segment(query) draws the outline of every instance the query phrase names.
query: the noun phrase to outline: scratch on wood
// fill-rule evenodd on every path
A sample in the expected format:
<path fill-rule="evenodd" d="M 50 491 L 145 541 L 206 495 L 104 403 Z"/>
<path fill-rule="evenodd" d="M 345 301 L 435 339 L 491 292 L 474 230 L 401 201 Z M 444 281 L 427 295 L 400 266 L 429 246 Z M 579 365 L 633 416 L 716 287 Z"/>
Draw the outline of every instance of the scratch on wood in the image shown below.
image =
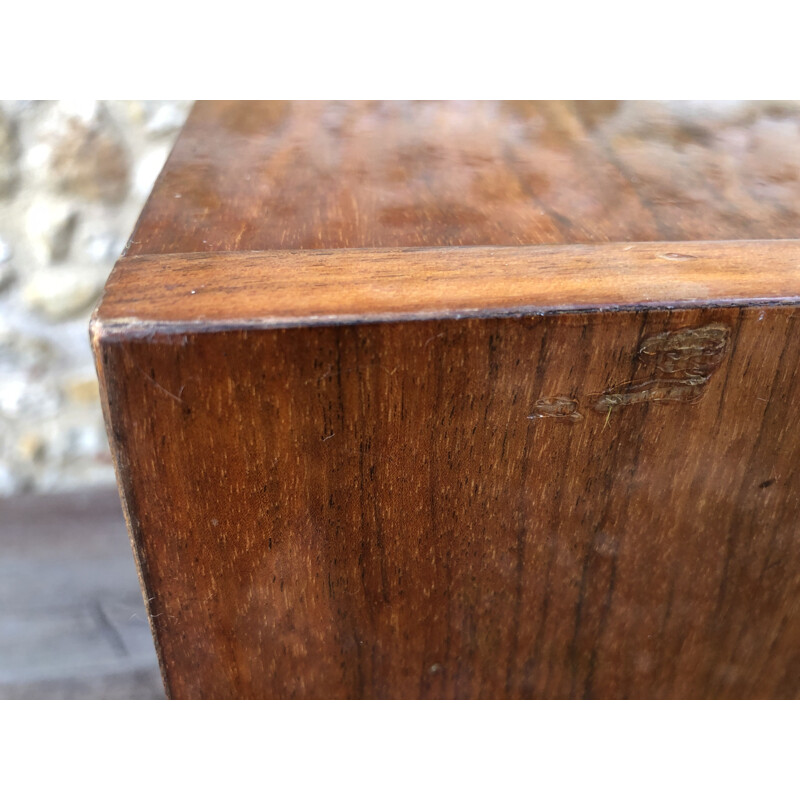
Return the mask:
<path fill-rule="evenodd" d="M 181 397 L 183 391 L 185 387 L 185 385 L 181 387 L 179 395 L 175 395 L 164 387 L 137 365 L 137 368 L 145 378 L 166 395 L 175 400 L 179 403 L 183 404 Z"/>

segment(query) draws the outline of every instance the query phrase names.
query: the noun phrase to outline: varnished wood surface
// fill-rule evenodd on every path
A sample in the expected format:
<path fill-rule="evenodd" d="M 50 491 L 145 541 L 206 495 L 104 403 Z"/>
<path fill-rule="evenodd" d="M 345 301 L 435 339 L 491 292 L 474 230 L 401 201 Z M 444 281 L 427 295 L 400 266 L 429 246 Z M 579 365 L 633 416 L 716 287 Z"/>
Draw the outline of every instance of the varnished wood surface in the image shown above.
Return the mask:
<path fill-rule="evenodd" d="M 111 278 L 91 328 L 108 430 L 167 690 L 174 697 L 675 698 L 800 697 L 800 483 L 798 280 L 800 181 L 796 106 L 753 104 L 692 113 L 673 104 L 476 103 L 322 104 L 198 103 Z"/>
<path fill-rule="evenodd" d="M 794 238 L 800 226 L 800 105 L 793 103 L 648 103 L 628 102 L 331 102 L 197 103 L 130 241 L 130 255 L 213 251 L 583 243 L 614 241 L 671 241 Z"/>
<path fill-rule="evenodd" d="M 128 336 L 137 328 L 149 332 L 154 324 L 171 330 L 232 325 L 266 327 L 514 314 L 636 307 L 751 304 L 758 302 L 792 303 L 800 301 L 800 243 L 794 241 L 682 242 L 679 249 L 667 242 L 584 246 L 386 250 L 283 251 L 127 257 L 121 260 L 110 277 L 105 296 L 96 316 L 98 328 L 118 327 Z"/>
<path fill-rule="evenodd" d="M 795 423 L 800 345 L 796 308 L 758 308 L 624 312 L 185 334 L 99 341 L 99 356 L 114 443 L 170 693 L 179 697 L 792 697 L 800 693 L 800 562 L 797 533 L 800 443 Z M 709 327 L 727 330 L 721 362 L 695 402 L 642 402 L 598 411 L 597 400 L 609 389 L 660 379 L 643 343 L 666 332 Z M 556 397 L 574 398 L 577 418 L 541 414 L 540 400 Z"/>

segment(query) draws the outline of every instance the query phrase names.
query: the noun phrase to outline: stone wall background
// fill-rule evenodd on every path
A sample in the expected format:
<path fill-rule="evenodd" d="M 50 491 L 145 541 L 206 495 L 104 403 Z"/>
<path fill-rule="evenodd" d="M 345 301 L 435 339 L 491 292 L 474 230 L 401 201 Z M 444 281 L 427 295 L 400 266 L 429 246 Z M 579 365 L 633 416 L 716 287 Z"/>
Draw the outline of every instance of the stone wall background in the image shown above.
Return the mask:
<path fill-rule="evenodd" d="M 112 266 L 119 255 L 192 104 L 188 101 L 0 101 L 0 496 L 29 491 L 46 492 L 113 483 L 114 477 L 104 429 L 88 335 L 88 319 Z"/>

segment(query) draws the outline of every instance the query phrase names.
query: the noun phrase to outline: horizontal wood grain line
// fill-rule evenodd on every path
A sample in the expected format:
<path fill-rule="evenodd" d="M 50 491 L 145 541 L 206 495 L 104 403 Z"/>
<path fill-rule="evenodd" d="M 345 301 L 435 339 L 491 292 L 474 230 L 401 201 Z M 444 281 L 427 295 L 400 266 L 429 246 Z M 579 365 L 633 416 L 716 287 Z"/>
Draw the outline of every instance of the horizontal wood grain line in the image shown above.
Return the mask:
<path fill-rule="evenodd" d="M 132 333 L 139 327 L 195 328 L 239 326 L 272 327 L 582 311 L 595 309 L 789 303 L 800 302 L 800 240 L 767 240 L 757 241 L 612 244 L 545 246 L 233 252 L 134 256 L 121 258 L 111 275 L 93 321 L 106 331 L 121 327 Z"/>

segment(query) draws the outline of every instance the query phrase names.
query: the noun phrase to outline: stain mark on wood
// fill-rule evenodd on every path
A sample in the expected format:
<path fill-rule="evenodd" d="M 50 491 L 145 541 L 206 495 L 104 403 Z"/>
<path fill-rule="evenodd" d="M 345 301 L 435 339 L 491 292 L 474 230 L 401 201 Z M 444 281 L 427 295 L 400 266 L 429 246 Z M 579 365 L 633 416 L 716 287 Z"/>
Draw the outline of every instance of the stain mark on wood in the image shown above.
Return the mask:
<path fill-rule="evenodd" d="M 658 402 L 679 402 L 692 403 L 697 401 L 704 395 L 709 380 L 724 359 L 729 339 L 729 330 L 726 325 L 712 324 L 700 328 L 666 332 L 648 337 L 640 345 L 638 355 L 640 361 L 651 368 L 652 372 L 649 376 L 605 390 L 593 406 L 597 412 L 606 413 L 615 408 L 641 403 Z"/>
<path fill-rule="evenodd" d="M 615 387 L 606 391 L 595 404 L 594 409 L 599 412 L 606 413 L 613 408 L 647 402 L 694 402 L 701 397 L 705 389 L 706 378 L 695 376 L 684 379 L 662 379 L 635 381 L 623 387 Z"/>
<path fill-rule="evenodd" d="M 703 396 L 710 378 L 724 359 L 729 340 L 729 328 L 721 324 L 710 324 L 699 328 L 689 328 L 676 331 L 668 331 L 647 337 L 640 344 L 636 358 L 650 370 L 650 375 L 605 389 L 593 403 L 594 410 L 608 416 L 613 409 L 639 403 L 660 402 L 694 403 Z M 533 412 L 527 419 L 553 418 L 572 421 L 582 420 L 583 416 L 578 410 L 578 399 L 563 396 L 542 397 L 536 401 Z"/>
<path fill-rule="evenodd" d="M 568 397 L 557 396 L 555 397 L 544 397 L 536 401 L 533 413 L 528 416 L 528 419 L 553 418 L 570 421 L 577 421 L 583 418 L 578 409 L 578 401 Z"/>
<path fill-rule="evenodd" d="M 712 324 L 696 329 L 687 329 L 671 332 L 666 332 L 649 337 L 640 346 L 639 355 L 642 360 L 654 359 L 656 370 L 662 372 L 709 376 L 720 364 L 724 356 L 730 334 L 726 325 Z"/>

